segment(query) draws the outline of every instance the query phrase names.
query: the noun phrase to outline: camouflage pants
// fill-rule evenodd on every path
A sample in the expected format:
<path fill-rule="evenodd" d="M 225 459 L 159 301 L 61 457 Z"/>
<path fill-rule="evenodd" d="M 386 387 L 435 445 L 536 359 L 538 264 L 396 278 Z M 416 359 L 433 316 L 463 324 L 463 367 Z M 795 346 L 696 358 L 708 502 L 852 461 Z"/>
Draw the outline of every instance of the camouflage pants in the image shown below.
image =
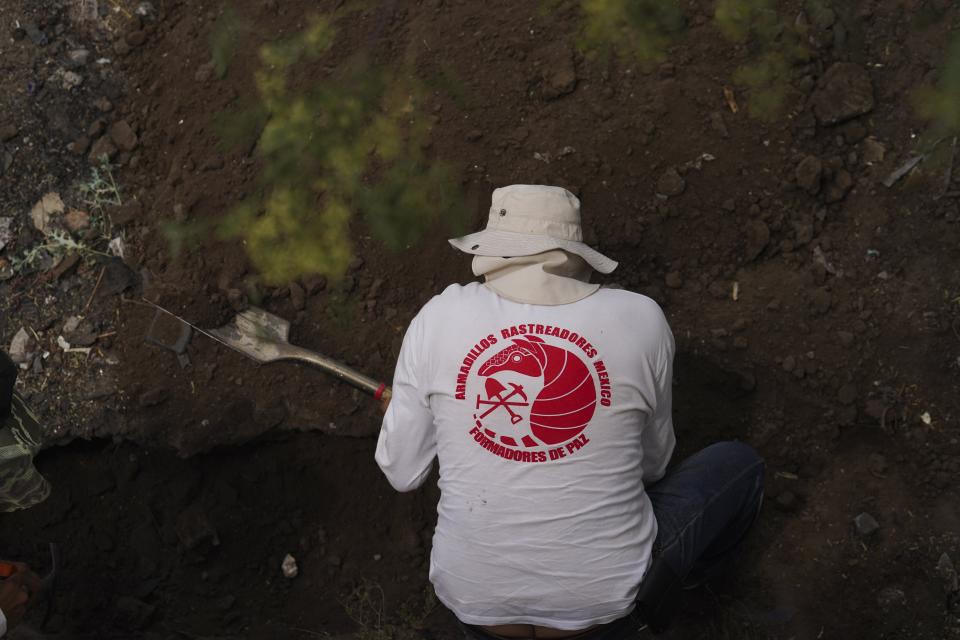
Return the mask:
<path fill-rule="evenodd" d="M 12 399 L 10 414 L 4 419 L 0 433 L 0 512 L 8 512 L 31 507 L 45 500 L 50 495 L 50 485 L 33 466 L 33 459 L 42 446 L 40 427 L 34 415 L 20 396 L 14 392 Z"/>

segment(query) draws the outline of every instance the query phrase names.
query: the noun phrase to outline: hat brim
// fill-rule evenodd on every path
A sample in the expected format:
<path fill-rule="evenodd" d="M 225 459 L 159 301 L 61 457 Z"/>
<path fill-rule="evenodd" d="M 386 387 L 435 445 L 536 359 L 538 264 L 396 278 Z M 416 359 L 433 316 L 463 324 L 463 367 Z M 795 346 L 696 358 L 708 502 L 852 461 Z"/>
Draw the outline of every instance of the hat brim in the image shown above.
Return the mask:
<path fill-rule="evenodd" d="M 451 245 L 461 251 L 473 255 L 503 257 L 528 256 L 556 249 L 561 249 L 581 257 L 595 270 L 604 274 L 610 273 L 616 269 L 618 262 L 611 259 L 582 242 L 564 240 L 541 235 L 487 229 L 472 234 L 448 240 Z"/>

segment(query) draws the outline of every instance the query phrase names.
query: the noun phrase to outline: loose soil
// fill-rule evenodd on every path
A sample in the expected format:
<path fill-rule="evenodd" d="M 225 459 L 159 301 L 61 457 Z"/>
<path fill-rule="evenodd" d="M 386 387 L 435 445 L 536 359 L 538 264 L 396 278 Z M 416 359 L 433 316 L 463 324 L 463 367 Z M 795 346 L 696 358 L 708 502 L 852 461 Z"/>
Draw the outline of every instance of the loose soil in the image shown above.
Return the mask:
<path fill-rule="evenodd" d="M 405 252 L 390 253 L 359 224 L 352 229 L 358 257 L 339 283 L 310 277 L 289 288 L 262 285 L 237 244 L 205 240 L 174 255 L 162 231 L 166 224 L 212 220 L 256 187 L 256 149 L 221 150 L 211 118 L 252 96 L 257 45 L 296 33 L 310 13 L 339 11 L 337 44 L 297 82 L 319 82 L 361 48 L 384 64 L 412 55 L 429 93 L 430 154 L 461 169 L 467 203 L 464 228 L 481 227 L 493 187 L 520 182 L 564 185 L 580 195 L 595 244 L 622 263 L 607 283 L 646 293 L 664 306 L 679 345 L 675 392 L 678 459 L 719 438 L 747 440 L 767 458 L 768 501 L 736 575 L 722 587 L 686 593 L 671 638 L 960 638 L 957 598 L 936 568 L 944 554 L 960 562 L 960 433 L 959 180 L 944 185 L 950 140 L 917 172 L 888 189 L 880 183 L 930 135 L 907 98 L 940 63 L 960 11 L 947 1 L 869 0 L 847 3 L 811 28 L 812 60 L 792 70 L 786 112 L 769 124 L 728 107 L 725 86 L 744 107 L 748 97 L 731 77 L 757 51 L 723 40 L 712 22 L 713 2 L 683 1 L 689 24 L 662 65 L 651 67 L 577 53 L 578 10 L 569 1 L 546 13 L 532 3 L 454 0 L 380 3 L 235 0 L 230 9 L 250 26 L 221 80 L 209 70 L 209 38 L 223 6 L 166 0 L 135 17 L 136 3 L 120 2 L 88 22 L 72 10 L 87 4 L 12 1 L 3 5 L 2 121 L 16 130 L 0 151 L 13 157 L 0 189 L 0 215 L 16 218 L 17 238 L 0 255 L 7 259 L 39 240 L 26 212 L 49 189 L 73 199 L 91 147 L 108 136 L 126 204 L 110 213 L 127 246 L 123 263 L 85 260 L 64 274 L 28 273 L 0 282 L 0 336 L 5 346 L 22 325 L 34 329 L 48 355 L 24 371 L 21 383 L 56 442 L 37 461 L 55 488 L 45 505 L 0 519 L 0 553 L 45 567 L 46 542 L 60 542 L 64 558 L 52 613 L 42 632 L 55 638 L 456 638 L 455 620 L 431 598 L 426 576 L 437 493 L 434 483 L 411 495 L 394 494 L 371 461 L 380 420 L 367 398 L 315 370 L 286 363 L 261 367 L 195 334 L 185 352 L 190 364 L 143 340 L 155 315 L 144 295 L 207 329 L 226 322 L 244 299 L 292 321 L 292 339 L 388 381 L 405 327 L 421 305 L 451 282 L 470 281 L 469 261 L 444 242 L 457 224 L 437 228 Z M 84 315 L 97 339 L 89 356 L 61 352 L 55 341 L 71 315 Z M 77 88 L 48 80 L 79 45 L 93 52 Z M 858 533 L 853 518 L 866 511 L 881 525 L 871 536 Z M 284 579 L 279 567 L 287 552 L 300 564 L 297 578 Z M 15 29 L 17 19 L 47 33 L 48 43 Z M 784 16 L 798 16 L 801 3 L 782 2 Z M 847 120 L 829 125 L 839 104 Z M 178 332 L 165 324 L 157 334 L 168 339 Z M 29 622 L 41 626 L 42 606 Z"/>

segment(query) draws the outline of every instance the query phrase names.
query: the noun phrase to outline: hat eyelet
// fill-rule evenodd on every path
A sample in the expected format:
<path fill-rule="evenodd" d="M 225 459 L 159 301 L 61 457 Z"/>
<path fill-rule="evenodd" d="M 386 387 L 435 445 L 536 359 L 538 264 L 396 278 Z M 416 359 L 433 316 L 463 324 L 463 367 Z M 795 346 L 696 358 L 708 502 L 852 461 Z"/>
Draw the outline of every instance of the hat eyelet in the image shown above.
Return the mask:
<path fill-rule="evenodd" d="M 504 217 L 507 213 L 506 209 L 500 209 L 499 211 L 499 215 L 502 217 Z"/>
<path fill-rule="evenodd" d="M 471 246 L 471 250 L 475 250 L 479 248 L 480 245 L 478 244 Z"/>

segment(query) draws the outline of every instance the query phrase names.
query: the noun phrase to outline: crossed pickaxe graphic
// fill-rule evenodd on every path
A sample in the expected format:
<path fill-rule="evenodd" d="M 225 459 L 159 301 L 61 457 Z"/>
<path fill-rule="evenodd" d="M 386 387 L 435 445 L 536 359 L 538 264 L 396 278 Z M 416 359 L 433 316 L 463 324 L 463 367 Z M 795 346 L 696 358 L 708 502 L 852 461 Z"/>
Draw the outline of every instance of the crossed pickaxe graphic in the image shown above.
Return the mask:
<path fill-rule="evenodd" d="M 509 383 L 513 390 L 504 396 L 503 393 L 508 390 L 504 385 L 494 378 L 488 378 L 485 382 L 485 389 L 488 399 L 484 400 L 478 394 L 476 408 L 480 409 L 482 405 L 492 405 L 478 419 L 482 419 L 502 406 L 509 414 L 513 425 L 519 423 L 523 418 L 512 410 L 513 406 L 528 406 L 527 398 L 522 386 L 514 383 Z M 516 401 L 511 402 L 510 399 L 518 395 L 522 398 L 522 402 Z"/>

